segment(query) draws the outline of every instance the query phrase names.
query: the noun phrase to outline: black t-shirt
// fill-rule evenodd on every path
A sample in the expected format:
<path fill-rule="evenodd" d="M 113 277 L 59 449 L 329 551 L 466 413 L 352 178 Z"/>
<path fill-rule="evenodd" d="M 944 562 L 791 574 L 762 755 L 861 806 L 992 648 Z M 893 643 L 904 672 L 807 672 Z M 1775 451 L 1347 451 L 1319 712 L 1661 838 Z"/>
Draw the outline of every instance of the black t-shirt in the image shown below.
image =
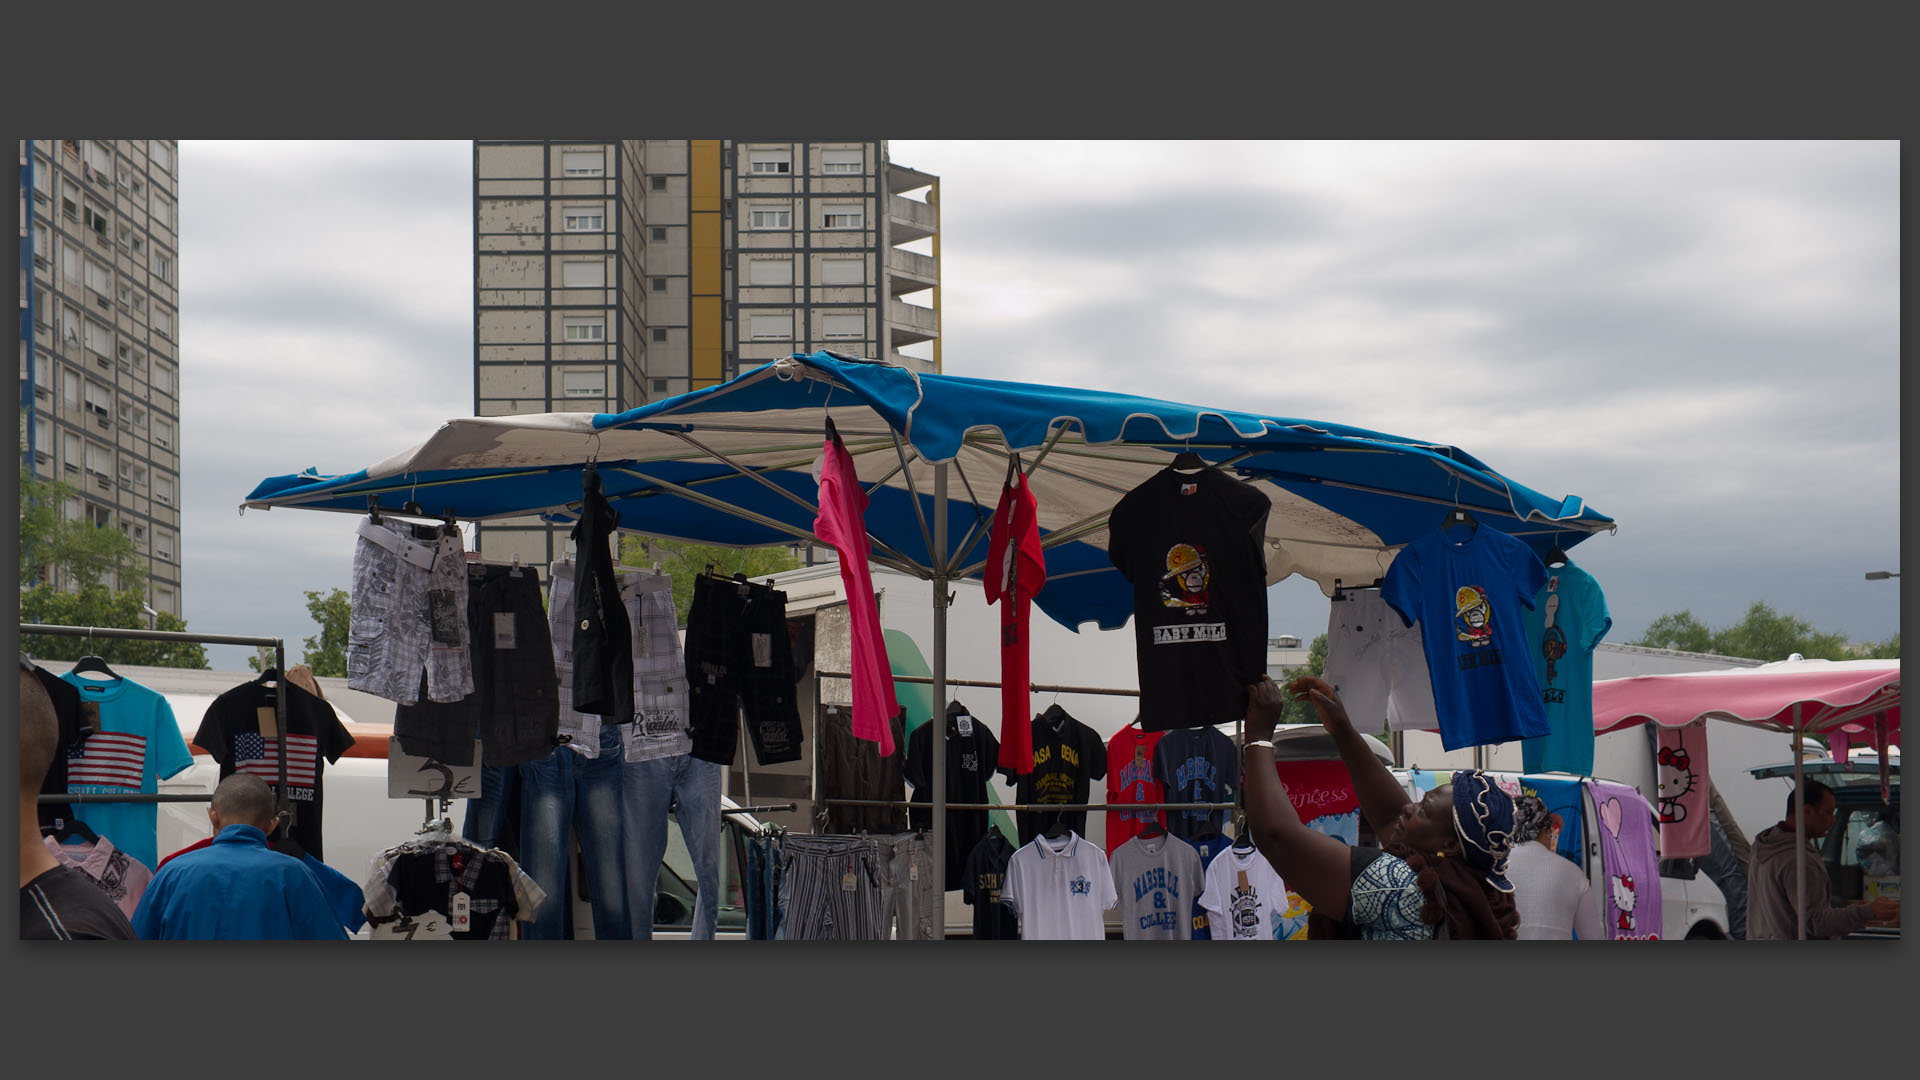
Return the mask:
<path fill-rule="evenodd" d="M 433 911 L 449 917 L 455 892 L 465 892 L 469 895 L 471 923 L 469 930 L 450 932 L 452 940 L 485 940 L 507 937 L 506 929 L 495 935 L 495 923 L 500 919 L 513 920 L 519 913 L 512 872 L 502 859 L 488 856 L 476 848 L 466 847 L 456 850 L 406 852 L 395 858 L 386 875 L 402 915 L 417 916 Z"/>
<path fill-rule="evenodd" d="M 1224 803 L 1233 801 L 1239 784 L 1239 765 L 1232 739 L 1216 729 L 1205 727 L 1167 731 L 1156 745 L 1153 757 L 1154 778 L 1161 783 L 1165 802 L 1207 802 Z M 1227 814 L 1226 810 L 1169 810 L 1164 813 L 1167 831 L 1190 842 L 1205 836 L 1222 832 Z"/>
<path fill-rule="evenodd" d="M 946 798 L 949 803 L 984 803 L 988 801 L 988 783 L 998 760 L 999 742 L 984 722 L 968 716 L 970 733 L 961 735 L 959 715 L 950 715 L 945 720 L 947 744 L 946 773 Z M 988 828 L 988 811 L 949 811 L 946 816 L 947 834 L 945 840 L 946 890 L 961 888 L 966 858 Z M 933 733 L 935 722 L 924 723 L 908 738 L 904 776 L 913 789 L 910 802 L 931 803 Z M 912 829 L 931 829 L 931 810 L 914 810 L 909 815 Z"/>
<path fill-rule="evenodd" d="M 1015 849 L 996 828 L 988 831 L 967 855 L 963 875 L 963 898 L 973 909 L 973 935 L 975 939 L 1010 940 L 1019 938 L 1017 916 L 1002 900 L 1006 871 Z"/>
<path fill-rule="evenodd" d="M 92 732 L 83 719 L 82 701 L 78 689 L 62 679 L 36 666 L 33 673 L 51 696 L 58 725 L 58 747 L 40 790 L 41 794 L 58 795 L 67 793 L 69 751 Z M 39 823 L 43 830 L 55 828 L 74 818 L 70 803 L 42 803 L 38 805 Z"/>
<path fill-rule="evenodd" d="M 39 875 L 20 890 L 20 940 L 60 940 L 83 939 L 133 940 L 136 936 L 126 916 L 93 879 L 70 867 L 58 866 Z"/>
<path fill-rule="evenodd" d="M 1185 474 L 1169 468 L 1151 477 L 1121 499 L 1109 514 L 1108 554 L 1112 562 L 1134 586 L 1134 616 L 1142 730 L 1153 731 L 1230 722 L 1246 714 L 1246 688 L 1265 672 L 1268 623 L 1263 539 L 1271 502 L 1265 494 L 1215 468 Z"/>
<path fill-rule="evenodd" d="M 1088 804 L 1092 781 L 1106 777 L 1106 746 L 1097 733 L 1062 710 L 1057 713 L 1058 726 L 1044 714 L 1030 722 L 1035 768 L 1017 779 L 1017 801 L 1023 803 Z M 1085 836 L 1087 811 L 1063 811 L 1047 812 L 1019 811 L 1016 818 L 1022 846 L 1061 823 Z"/>
<path fill-rule="evenodd" d="M 290 747 L 287 758 L 288 795 L 296 817 L 289 834 L 305 851 L 324 862 L 322 842 L 322 776 L 324 763 L 336 762 L 356 741 L 345 731 L 331 705 L 296 684 L 280 678 L 277 685 L 287 693 L 286 716 Z M 219 763 L 221 780 L 245 769 L 277 788 L 279 775 L 275 747 L 262 736 L 258 709 L 273 709 L 273 690 L 256 680 L 236 687 L 219 696 L 208 709 L 192 741 Z"/>

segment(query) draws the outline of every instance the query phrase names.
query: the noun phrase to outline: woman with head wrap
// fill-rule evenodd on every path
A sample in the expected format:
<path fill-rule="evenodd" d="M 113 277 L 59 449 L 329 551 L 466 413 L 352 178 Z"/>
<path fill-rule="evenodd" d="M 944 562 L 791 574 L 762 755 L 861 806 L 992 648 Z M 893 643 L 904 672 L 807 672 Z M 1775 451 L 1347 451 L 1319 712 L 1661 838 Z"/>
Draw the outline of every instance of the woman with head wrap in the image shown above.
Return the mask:
<path fill-rule="evenodd" d="M 1319 912 L 1357 927 L 1362 938 L 1408 940 L 1435 938 L 1514 939 L 1518 921 L 1506 868 L 1513 828 L 1513 800 L 1478 769 L 1455 771 L 1450 782 L 1414 802 L 1367 747 L 1330 684 L 1307 675 L 1293 681 L 1288 688 L 1309 698 L 1337 746 L 1363 811 L 1381 846 L 1352 848 L 1303 824 L 1274 768 L 1271 737 L 1285 704 L 1278 686 L 1265 675 L 1250 690 L 1244 772 L 1248 822 L 1253 842 L 1288 885 Z"/>
<path fill-rule="evenodd" d="M 1598 904 L 1590 895 L 1588 878 L 1574 862 L 1557 854 L 1557 841 L 1564 823 L 1558 814 L 1551 813 L 1537 796 L 1523 794 L 1516 798 L 1514 845 L 1508 864 L 1508 876 L 1514 887 L 1514 900 L 1519 917 L 1518 938 L 1525 940 L 1606 940 Z"/>

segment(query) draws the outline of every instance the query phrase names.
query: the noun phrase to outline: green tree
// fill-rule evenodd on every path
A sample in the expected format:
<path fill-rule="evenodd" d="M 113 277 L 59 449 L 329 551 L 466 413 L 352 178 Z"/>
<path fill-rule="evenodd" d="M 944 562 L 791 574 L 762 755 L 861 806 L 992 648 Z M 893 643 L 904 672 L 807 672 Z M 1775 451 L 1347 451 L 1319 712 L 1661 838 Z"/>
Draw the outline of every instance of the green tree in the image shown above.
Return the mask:
<path fill-rule="evenodd" d="M 741 573 L 754 581 L 804 564 L 786 547 L 736 548 L 699 545 L 678 541 L 624 535 L 621 539 L 621 563 L 628 566 L 650 567 L 657 561 L 662 571 L 671 575 L 677 623 L 685 626 L 692 599 L 694 579 L 711 565 L 716 573 L 726 575 Z"/>
<path fill-rule="evenodd" d="M 346 677 L 346 653 L 351 614 L 350 596 L 346 591 L 336 588 L 323 596 L 318 590 L 305 591 L 309 615 L 321 628 L 320 636 L 304 638 L 304 652 L 300 662 L 309 667 L 315 676 Z M 249 668 L 259 671 L 262 659 L 257 655 L 248 658 Z"/>
<path fill-rule="evenodd" d="M 20 499 L 21 576 L 20 615 L 23 623 L 183 632 L 187 622 L 164 611 L 148 617 L 145 599 L 146 571 L 131 540 L 118 530 L 62 517 L 61 506 L 78 493 L 62 481 L 40 479 L 22 463 Z M 209 665 L 201 644 L 114 639 L 23 635 L 21 648 L 39 659 L 74 660 L 96 654 L 110 663 L 207 669 Z M 48 566 L 63 574 L 70 588 L 57 588 L 43 578 Z M 106 585 L 110 578 L 120 582 L 117 592 Z"/>
<path fill-rule="evenodd" d="M 1288 674 L 1287 680 L 1303 674 L 1323 678 L 1328 650 L 1328 637 L 1324 633 L 1315 637 L 1310 644 L 1308 662 L 1303 668 Z M 1281 720 L 1285 723 L 1319 723 L 1319 718 L 1309 698 L 1288 694 Z M 1353 720 L 1364 728 L 1366 720 L 1357 717 Z"/>
<path fill-rule="evenodd" d="M 1778 612 L 1765 602 L 1754 601 L 1740 622 L 1712 631 L 1688 610 L 1660 616 L 1633 645 L 1647 647 L 1672 649 L 1770 661 L 1784 660 L 1796 652 L 1808 659 L 1844 659 L 1849 657 L 1846 634 L 1816 631 L 1810 622 L 1797 616 Z M 1897 651 L 1897 636 L 1890 644 Z"/>
<path fill-rule="evenodd" d="M 1897 631 L 1893 636 L 1885 641 L 1872 643 L 1860 658 L 1873 659 L 1900 659 L 1900 635 Z"/>

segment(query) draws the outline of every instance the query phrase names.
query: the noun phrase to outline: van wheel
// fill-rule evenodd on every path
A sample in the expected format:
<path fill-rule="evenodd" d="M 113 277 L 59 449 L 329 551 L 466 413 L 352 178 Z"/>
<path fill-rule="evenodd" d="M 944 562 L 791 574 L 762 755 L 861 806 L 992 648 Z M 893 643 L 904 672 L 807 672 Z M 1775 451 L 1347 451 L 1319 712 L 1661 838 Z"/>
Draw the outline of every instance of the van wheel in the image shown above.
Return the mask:
<path fill-rule="evenodd" d="M 1726 940 L 1726 935 L 1710 922 L 1701 922 L 1693 925 L 1688 931 L 1686 935 L 1687 940 L 1703 939 L 1708 940 Z"/>

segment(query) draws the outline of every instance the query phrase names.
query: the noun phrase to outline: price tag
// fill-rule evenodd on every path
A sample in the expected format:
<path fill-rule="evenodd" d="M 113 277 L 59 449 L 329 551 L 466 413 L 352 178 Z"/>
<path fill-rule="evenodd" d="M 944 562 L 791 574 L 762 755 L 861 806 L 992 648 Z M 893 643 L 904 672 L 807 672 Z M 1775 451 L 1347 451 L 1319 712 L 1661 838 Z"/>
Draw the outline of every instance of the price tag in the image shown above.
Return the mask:
<path fill-rule="evenodd" d="M 917 861 L 911 861 L 909 876 L 911 882 L 917 882 L 919 875 Z"/>
<path fill-rule="evenodd" d="M 970 737 L 973 732 L 973 719 L 970 715 L 961 714 L 956 717 L 958 734 L 964 737 Z"/>
<path fill-rule="evenodd" d="M 851 893 L 857 890 L 857 881 L 853 866 L 852 860 L 848 858 L 841 885 L 843 891 Z"/>
<path fill-rule="evenodd" d="M 772 660 L 772 640 L 770 634 L 756 633 L 752 635 L 753 658 L 754 666 L 760 668 L 770 668 Z"/>
<path fill-rule="evenodd" d="M 264 738 L 278 738 L 277 720 L 275 709 L 271 707 L 258 707 L 256 712 L 259 734 Z"/>
<path fill-rule="evenodd" d="M 504 650 L 515 649 L 517 641 L 515 615 L 511 612 L 495 612 L 493 618 L 494 648 Z"/>
<path fill-rule="evenodd" d="M 461 630 L 462 618 L 457 606 L 454 592 L 450 589 L 433 589 L 428 592 L 431 638 L 435 644 L 453 646 L 461 645 Z"/>
<path fill-rule="evenodd" d="M 471 930 L 471 905 L 470 896 L 464 892 L 456 892 L 451 899 L 450 906 L 449 922 L 453 931 L 464 932 Z"/>

